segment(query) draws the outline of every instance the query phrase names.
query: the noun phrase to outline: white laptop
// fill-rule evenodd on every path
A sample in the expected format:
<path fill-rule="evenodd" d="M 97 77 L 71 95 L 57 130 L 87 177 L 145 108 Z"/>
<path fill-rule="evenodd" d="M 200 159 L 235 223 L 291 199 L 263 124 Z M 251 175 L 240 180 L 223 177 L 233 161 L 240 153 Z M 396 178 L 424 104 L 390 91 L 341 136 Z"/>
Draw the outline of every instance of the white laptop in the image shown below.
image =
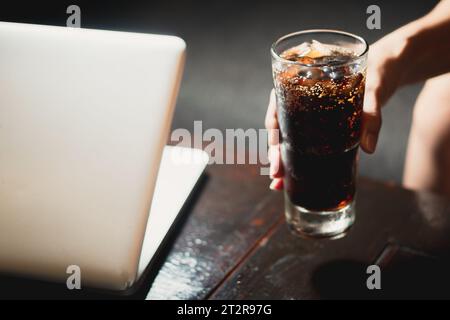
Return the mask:
<path fill-rule="evenodd" d="M 65 283 L 70 274 L 66 273 L 68 266 L 77 266 L 81 269 L 81 286 L 123 291 L 133 286 L 154 254 L 204 168 L 208 158 L 202 154 L 202 161 L 191 164 L 172 163 L 171 148 L 164 151 L 164 158 L 155 192 L 158 170 L 169 131 L 184 62 L 185 43 L 179 37 L 33 25 L 0 22 L 0 273 L 21 275 Z"/>

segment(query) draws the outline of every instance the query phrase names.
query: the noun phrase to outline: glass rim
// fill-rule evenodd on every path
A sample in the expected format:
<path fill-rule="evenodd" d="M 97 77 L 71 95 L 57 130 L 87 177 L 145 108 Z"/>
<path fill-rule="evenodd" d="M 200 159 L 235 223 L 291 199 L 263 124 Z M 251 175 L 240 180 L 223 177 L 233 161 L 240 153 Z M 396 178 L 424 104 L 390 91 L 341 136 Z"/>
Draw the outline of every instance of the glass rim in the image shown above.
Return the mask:
<path fill-rule="evenodd" d="M 332 29 L 309 29 L 305 30 L 299 31 L 287 34 L 277 39 L 271 46 L 270 52 L 273 58 L 281 62 L 286 63 L 308 67 L 324 67 L 320 64 L 310 64 L 302 63 L 297 61 L 293 61 L 282 58 L 275 50 L 278 45 L 283 41 L 289 38 L 300 35 L 304 34 L 313 33 L 326 33 L 344 35 L 356 39 L 361 42 L 365 46 L 363 51 L 359 54 L 344 62 L 340 63 L 333 63 L 333 66 L 339 66 L 346 65 L 355 61 L 367 55 L 369 49 L 369 45 L 367 41 L 362 37 L 348 32 Z"/>

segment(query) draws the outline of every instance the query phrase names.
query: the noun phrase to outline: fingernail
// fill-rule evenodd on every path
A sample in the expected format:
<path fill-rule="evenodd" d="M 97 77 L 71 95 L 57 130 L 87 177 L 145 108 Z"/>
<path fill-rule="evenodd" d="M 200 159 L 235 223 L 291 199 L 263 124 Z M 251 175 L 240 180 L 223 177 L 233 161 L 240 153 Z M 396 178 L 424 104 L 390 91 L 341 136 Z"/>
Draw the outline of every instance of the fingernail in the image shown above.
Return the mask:
<path fill-rule="evenodd" d="M 275 174 L 277 173 L 279 169 L 279 165 L 278 161 L 274 159 L 270 164 L 270 168 L 269 173 L 271 178 L 273 179 Z"/>
<path fill-rule="evenodd" d="M 365 142 L 366 146 L 371 153 L 372 153 L 375 151 L 377 142 L 377 135 L 376 135 L 372 133 L 367 133 L 366 136 L 366 140 Z"/>
<path fill-rule="evenodd" d="M 277 184 L 277 180 L 275 179 L 271 181 L 269 188 L 272 190 L 276 190 L 275 188 Z"/>
<path fill-rule="evenodd" d="M 269 187 L 271 190 L 278 191 L 282 190 L 283 186 L 283 179 L 279 178 L 275 178 L 271 183 Z"/>

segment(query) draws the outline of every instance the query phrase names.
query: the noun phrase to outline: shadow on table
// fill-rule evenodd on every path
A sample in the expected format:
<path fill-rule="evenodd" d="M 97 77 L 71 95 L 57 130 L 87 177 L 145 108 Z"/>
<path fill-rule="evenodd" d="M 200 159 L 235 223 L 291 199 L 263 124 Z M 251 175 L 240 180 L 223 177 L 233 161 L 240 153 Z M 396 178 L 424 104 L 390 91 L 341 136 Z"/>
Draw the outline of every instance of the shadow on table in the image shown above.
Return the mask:
<path fill-rule="evenodd" d="M 386 266 L 381 268 L 381 290 L 369 290 L 366 283 L 372 272 L 368 273 L 366 272 L 368 264 L 347 260 L 335 261 L 322 265 L 313 273 L 312 282 L 321 299 L 450 299 L 450 260 L 418 255 L 405 257 L 399 254 Z"/>

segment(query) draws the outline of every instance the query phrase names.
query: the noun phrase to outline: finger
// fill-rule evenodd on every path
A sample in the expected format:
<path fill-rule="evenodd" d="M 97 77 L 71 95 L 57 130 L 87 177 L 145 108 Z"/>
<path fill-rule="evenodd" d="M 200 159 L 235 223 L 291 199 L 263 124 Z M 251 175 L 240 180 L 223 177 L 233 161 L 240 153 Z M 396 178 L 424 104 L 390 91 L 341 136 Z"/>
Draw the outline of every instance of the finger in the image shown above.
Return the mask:
<path fill-rule="evenodd" d="M 275 178 L 271 183 L 269 187 L 272 190 L 279 191 L 283 189 L 283 179 L 281 178 Z"/>
<path fill-rule="evenodd" d="M 363 114 L 362 117 L 362 125 L 361 146 L 364 151 L 368 153 L 372 153 L 375 151 L 382 122 L 381 117 L 381 109 L 377 95 L 378 88 L 371 88 L 367 88 L 364 100 Z"/>
<path fill-rule="evenodd" d="M 275 93 L 273 89 L 272 89 L 270 94 L 269 103 L 265 118 L 265 125 L 266 129 L 270 130 L 271 129 L 278 129 L 278 123 L 276 113 L 276 104 Z"/>
<path fill-rule="evenodd" d="M 268 109 L 266 115 L 265 124 L 268 131 L 268 142 L 269 146 L 274 145 L 278 145 L 279 143 L 279 127 L 276 112 L 276 100 L 274 90 L 272 89 L 270 94 L 269 103 Z"/>
<path fill-rule="evenodd" d="M 279 129 L 268 129 L 268 142 L 269 146 L 275 146 L 279 144 L 280 140 L 280 133 Z"/>
<path fill-rule="evenodd" d="M 273 180 L 275 178 L 279 178 L 283 177 L 284 173 L 283 165 L 282 164 L 280 152 L 279 145 L 275 146 L 270 146 L 269 149 L 269 155 L 270 167 L 269 172 L 270 176 Z"/>

